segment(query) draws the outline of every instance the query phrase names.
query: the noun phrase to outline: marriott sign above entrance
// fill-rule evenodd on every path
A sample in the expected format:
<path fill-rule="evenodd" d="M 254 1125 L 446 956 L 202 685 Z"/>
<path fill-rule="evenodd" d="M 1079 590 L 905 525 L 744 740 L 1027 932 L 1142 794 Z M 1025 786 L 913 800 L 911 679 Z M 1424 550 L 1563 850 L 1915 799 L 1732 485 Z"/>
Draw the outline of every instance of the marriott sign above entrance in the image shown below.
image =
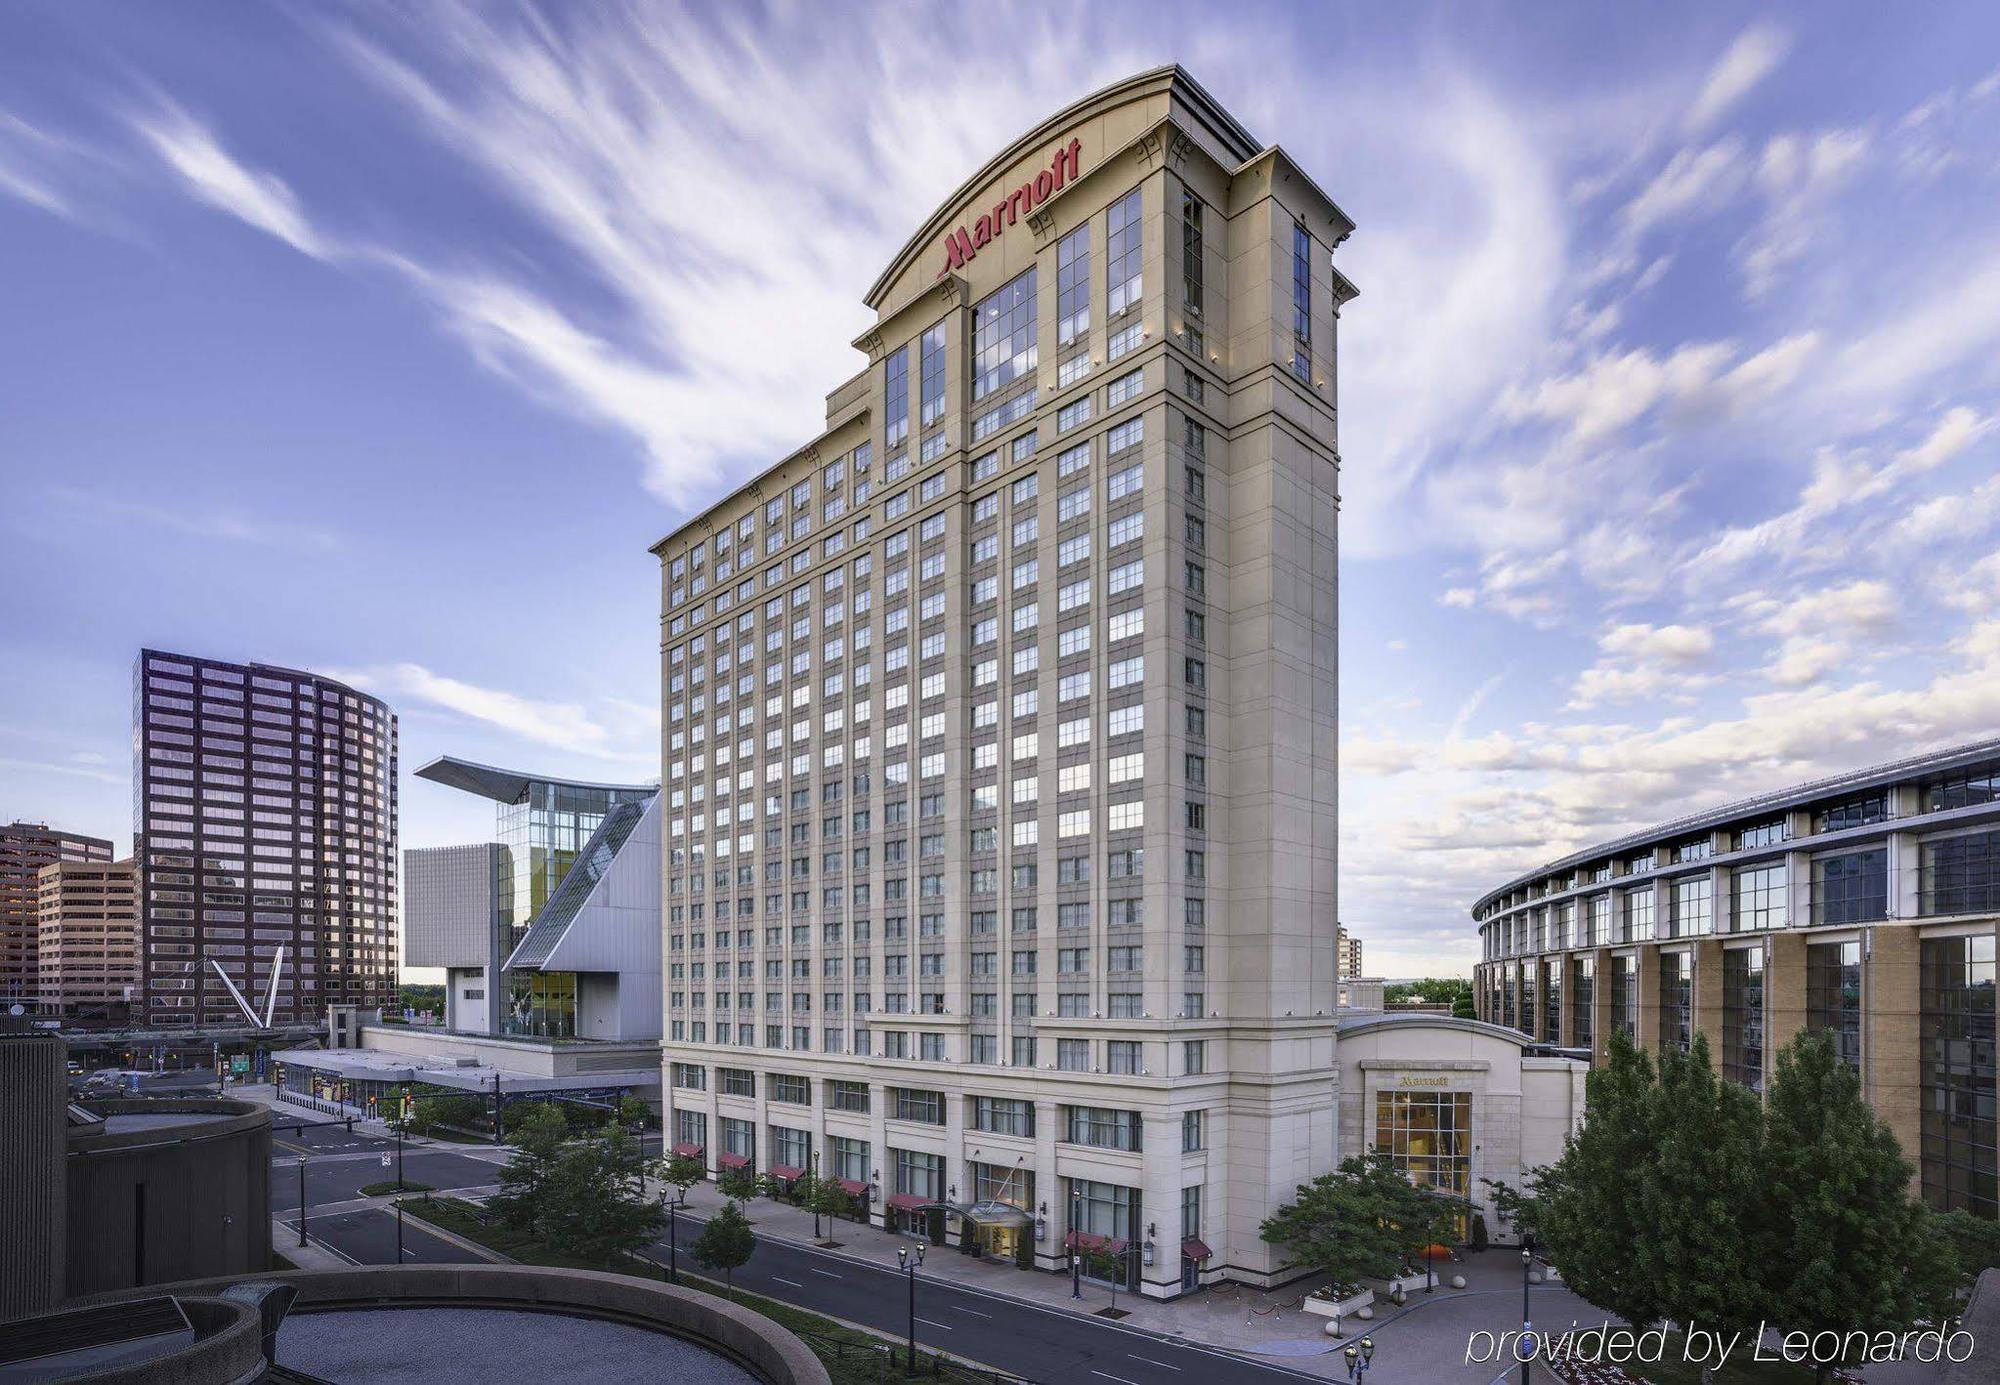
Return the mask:
<path fill-rule="evenodd" d="M 1021 216 L 1030 212 L 1080 174 L 1081 140 L 1073 138 L 1067 145 L 1057 150 L 1049 166 L 1015 189 L 967 227 L 963 225 L 945 239 L 946 260 L 935 277 L 940 278 L 965 265 Z"/>

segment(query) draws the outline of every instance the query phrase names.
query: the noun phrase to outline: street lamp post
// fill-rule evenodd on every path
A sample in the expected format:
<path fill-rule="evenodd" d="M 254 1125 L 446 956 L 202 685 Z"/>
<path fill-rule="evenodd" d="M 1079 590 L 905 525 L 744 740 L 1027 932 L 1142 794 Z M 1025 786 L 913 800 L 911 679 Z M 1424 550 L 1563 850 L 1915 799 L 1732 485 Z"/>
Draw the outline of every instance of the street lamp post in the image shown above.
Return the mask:
<path fill-rule="evenodd" d="M 1072 1184 L 1068 1239 L 1072 1271 L 1072 1298 L 1078 1300 L 1082 1298 L 1080 1282 L 1081 1252 L 1082 1248 L 1078 1224 L 1081 1199 L 1080 1190 Z"/>
<path fill-rule="evenodd" d="M 1425 1250 L 1426 1272 L 1426 1295 L 1432 1294 L 1434 1289 L 1434 1274 L 1433 1265 L 1435 1245 L 1434 1241 L 1426 1245 Z"/>
<path fill-rule="evenodd" d="M 923 1242 L 918 1242 L 913 1258 L 908 1247 L 899 1247 L 898 1252 L 898 1261 L 908 1281 L 908 1374 L 915 1375 L 917 1370 L 916 1346 L 915 1289 L 917 1273 L 923 1262 L 925 1248 Z"/>
<path fill-rule="evenodd" d="M 673 1282 L 678 1283 L 677 1262 L 677 1219 L 678 1201 L 668 1204 L 670 1234 L 669 1239 L 669 1277 Z M 665 1195 L 663 1190 L 663 1200 Z"/>
<path fill-rule="evenodd" d="M 821 1231 L 820 1204 L 817 1170 L 819 1158 L 819 1152 L 816 1148 L 809 1151 L 809 1164 L 808 1191 L 813 1203 L 813 1211 L 815 1220 L 814 1235 L 815 1242 L 823 1239 Z"/>
<path fill-rule="evenodd" d="M 399 1266 L 404 1262 L 403 1233 L 403 1210 L 402 1201 L 399 1195 L 395 1203 L 397 1239 L 397 1262 Z"/>
<path fill-rule="evenodd" d="M 1531 1234 L 1523 1237 L 1521 1254 L 1523 1301 L 1523 1334 L 1524 1342 L 1529 1340 L 1531 1324 L 1529 1296 L 1530 1290 L 1530 1275 L 1533 1258 L 1533 1239 Z M 1530 1377 L 1529 1360 L 1523 1359 L 1521 1374 L 1521 1385 L 1528 1385 Z M 1533 1354 L 1531 1349 L 1526 1353 L 1530 1358 Z"/>
<path fill-rule="evenodd" d="M 1372 1338 L 1364 1336 L 1358 1345 L 1350 1344 L 1345 1348 L 1343 1354 L 1346 1362 L 1349 1385 L 1357 1385 L 1363 1381 L 1372 1361 L 1373 1347 Z"/>
<path fill-rule="evenodd" d="M 299 1182 L 299 1247 L 305 1247 L 307 1243 L 306 1155 L 300 1154 L 297 1159 L 297 1167 Z"/>
<path fill-rule="evenodd" d="M 667 1187 L 663 1181 L 659 1193 L 659 1197 L 662 1210 L 667 1212 L 671 1225 L 673 1213 L 668 1196 Z M 663 1273 L 670 1282 L 673 1277 L 673 1269 L 669 1267 L 663 1267 Z"/>

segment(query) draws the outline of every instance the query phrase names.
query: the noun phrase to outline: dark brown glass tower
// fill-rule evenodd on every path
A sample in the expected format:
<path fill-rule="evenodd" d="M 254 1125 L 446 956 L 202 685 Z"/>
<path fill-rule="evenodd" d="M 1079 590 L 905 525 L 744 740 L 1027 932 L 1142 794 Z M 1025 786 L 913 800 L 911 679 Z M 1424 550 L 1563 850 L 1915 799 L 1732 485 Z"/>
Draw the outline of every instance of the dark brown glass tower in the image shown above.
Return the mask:
<path fill-rule="evenodd" d="M 142 870 L 143 1022 L 156 1026 L 245 1023 L 245 1006 L 275 1023 L 318 1021 L 333 1004 L 392 1005 L 397 981 L 397 725 L 386 703 L 327 678 L 290 669 L 143 650 L 134 669 L 134 844 Z"/>

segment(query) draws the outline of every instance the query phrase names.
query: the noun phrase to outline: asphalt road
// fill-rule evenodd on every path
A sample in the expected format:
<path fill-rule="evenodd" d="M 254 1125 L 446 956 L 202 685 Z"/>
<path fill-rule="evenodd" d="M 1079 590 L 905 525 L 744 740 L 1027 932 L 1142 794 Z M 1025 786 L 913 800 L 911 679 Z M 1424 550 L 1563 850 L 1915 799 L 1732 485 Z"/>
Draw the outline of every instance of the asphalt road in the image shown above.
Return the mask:
<path fill-rule="evenodd" d="M 397 1264 L 397 1232 L 394 1212 L 371 1208 L 325 1215 L 310 1215 L 307 1229 L 310 1240 L 357 1264 Z M 403 1230 L 403 1264 L 484 1263 L 482 1257 L 422 1229 L 417 1223 L 405 1218 Z M 292 1240 L 281 1238 L 274 1248 L 282 1254 L 288 1245 L 296 1246 L 296 1221 L 292 1221 Z"/>
<path fill-rule="evenodd" d="M 1047 1385 L 1270 1385 L 1280 1381 L 1309 1380 L 1326 1385 L 1320 1377 L 1171 1341 L 1107 1321 L 977 1292 L 920 1273 L 916 1285 L 916 1333 L 918 1342 Z M 792 1244 L 760 1239 L 749 1263 L 734 1272 L 734 1286 L 904 1338 L 909 1325 L 909 1285 L 891 1259 L 879 1268 Z M 686 1252 L 703 1226 L 703 1220 L 683 1213 L 678 1219 L 681 1267 L 708 1277 Z M 663 1237 L 650 1257 L 664 1263 L 668 1255 Z M 958 1253 L 938 1247 L 935 1256 Z"/>
<path fill-rule="evenodd" d="M 395 1179 L 394 1141 L 388 1141 L 379 1148 L 312 1156 L 307 1158 L 306 1181 L 308 1207 L 349 1201 L 363 1196 L 362 1187 Z M 403 1177 L 408 1183 L 423 1184 L 439 1191 L 490 1186 L 498 1182 L 501 1165 L 490 1159 L 475 1158 L 459 1153 L 406 1147 L 403 1159 Z M 272 1159 L 271 1197 L 274 1214 L 293 1211 L 299 1205 L 297 1157 L 280 1155 Z M 391 1162 L 385 1168 L 380 1161 L 385 1153 Z"/>

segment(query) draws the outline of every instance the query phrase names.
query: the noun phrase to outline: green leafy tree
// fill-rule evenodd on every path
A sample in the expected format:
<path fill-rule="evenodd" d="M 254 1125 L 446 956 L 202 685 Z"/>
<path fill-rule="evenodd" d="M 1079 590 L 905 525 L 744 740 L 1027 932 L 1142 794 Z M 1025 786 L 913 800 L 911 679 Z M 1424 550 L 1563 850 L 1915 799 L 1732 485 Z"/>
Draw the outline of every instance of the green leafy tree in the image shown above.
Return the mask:
<path fill-rule="evenodd" d="M 748 1262 L 755 1248 L 756 1238 L 738 1203 L 732 1200 L 725 1203 L 722 1209 L 712 1216 L 690 1248 L 690 1253 L 703 1267 L 724 1272 L 726 1297 L 733 1297 L 733 1270 Z"/>
<path fill-rule="evenodd" d="M 756 1175 L 747 1169 L 730 1169 L 718 1173 L 717 1189 L 727 1197 L 738 1202 L 746 1201 L 757 1194 L 759 1187 Z"/>
<path fill-rule="evenodd" d="M 1476 1010 L 1473 994 L 1469 988 L 1455 996 L 1451 1003 L 1453 1017 L 1463 1019 L 1477 1019 Z"/>
<path fill-rule="evenodd" d="M 1517 1189 L 1499 1180 L 1481 1179 L 1488 1192 L 1488 1198 L 1498 1217 L 1519 1236 L 1540 1238 L 1542 1234 L 1541 1223 L 1542 1203 L 1534 1191 L 1538 1178 L 1545 1170 L 1530 1170 L 1523 1189 Z M 1484 1228 L 1483 1219 L 1478 1219 L 1476 1229 L 1483 1238 Z"/>
<path fill-rule="evenodd" d="M 613 1126 L 605 1134 L 566 1139 L 551 1163 L 538 1194 L 534 1218 L 535 1230 L 552 1249 L 587 1263 L 614 1263 L 648 1243 L 665 1221 L 660 1208 L 636 1192 L 643 1156 L 636 1140 L 626 1132 Z"/>
<path fill-rule="evenodd" d="M 706 1166 L 701 1158 L 690 1155 L 671 1154 L 658 1164 L 658 1175 L 661 1181 L 678 1189 L 676 1201 L 684 1202 L 689 1189 L 706 1178 Z"/>
<path fill-rule="evenodd" d="M 643 1099 L 629 1094 L 619 1100 L 618 1119 L 627 1126 L 636 1129 L 643 1128 L 650 1122 L 652 1111 L 650 1105 Z"/>
<path fill-rule="evenodd" d="M 1717 1076 L 1704 1035 L 1696 1034 L 1688 1052 L 1667 1052 L 1661 1059 L 1657 1083 L 1647 1096 L 1645 1122 L 1655 1149 L 1640 1171 L 1640 1203 L 1656 1232 L 1633 1243 L 1627 1251 L 1673 1319 L 1754 1333 L 1762 1317 L 1759 1288 L 1765 1274 L 1771 1220 L 1785 1210 L 1768 1187 L 1763 1115 L 1759 1101 L 1747 1088 Z"/>
<path fill-rule="evenodd" d="M 1124 1281 L 1127 1270 L 1125 1256 L 1111 1252 L 1107 1246 L 1100 1246 L 1087 1252 L 1084 1257 L 1084 1270 L 1093 1277 L 1108 1282 L 1110 1289 L 1110 1308 L 1115 1311 L 1117 1290 Z"/>
<path fill-rule="evenodd" d="M 799 1206 L 831 1219 L 853 1214 L 856 1200 L 832 1180 L 823 1177 L 815 1179 L 809 1176 L 801 1181 L 803 1190 L 799 1199 Z"/>
<path fill-rule="evenodd" d="M 1673 1231 L 1653 1224 L 1643 1196 L 1642 1171 L 1654 1154 L 1651 1095 L 1656 1082 L 1650 1059 L 1621 1032 L 1613 1032 L 1606 1062 L 1591 1072 L 1586 1080 L 1586 1116 L 1556 1163 L 1535 1171 L 1533 1183 L 1537 1232 L 1571 1290 L 1636 1326 L 1650 1325 L 1667 1313 L 1656 1283 L 1633 1253 L 1647 1239 Z"/>
<path fill-rule="evenodd" d="M 1913 1171 L 1892 1133 L 1865 1104 L 1857 1075 L 1839 1058 L 1829 1033 L 1805 1030 L 1779 1052 L 1767 1099 L 1766 1179 L 1770 1203 L 1785 1214 L 1770 1243 L 1762 1305 L 1773 1325 L 1796 1331 L 1898 1331 L 1925 1317 L 1941 1318 L 1952 1311 L 1957 1259 L 1950 1241 L 1938 1237 L 1934 1218 L 1908 1190 Z"/>
<path fill-rule="evenodd" d="M 2000 1265 L 2000 1221 L 1962 1209 L 1932 1214 L 1934 1234 L 1952 1249 L 1960 1289 L 1968 1288 L 1983 1270 Z"/>
<path fill-rule="evenodd" d="M 569 1132 L 561 1114 L 544 1102 L 521 1103 L 519 1118 L 509 1120 L 516 1152 L 500 1174 L 500 1190 L 487 1203 L 505 1226 L 516 1231 L 533 1231 L 542 1202 L 543 1194 Z"/>
<path fill-rule="evenodd" d="M 1459 1203 L 1413 1185 L 1386 1152 L 1345 1159 L 1337 1170 L 1298 1187 L 1295 1199 L 1263 1222 L 1259 1234 L 1264 1241 L 1282 1246 L 1299 1262 L 1328 1270 L 1342 1290 L 1350 1293 L 1361 1278 L 1393 1278 L 1421 1247 L 1447 1234 Z"/>

